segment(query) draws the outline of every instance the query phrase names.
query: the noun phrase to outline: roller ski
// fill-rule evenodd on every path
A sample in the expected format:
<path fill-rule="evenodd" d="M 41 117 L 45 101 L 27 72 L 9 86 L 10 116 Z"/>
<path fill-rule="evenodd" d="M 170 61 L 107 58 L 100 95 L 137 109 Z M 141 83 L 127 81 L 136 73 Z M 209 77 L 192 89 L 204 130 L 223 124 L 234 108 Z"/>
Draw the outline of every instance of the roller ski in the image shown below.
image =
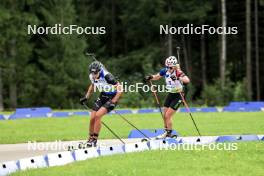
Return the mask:
<path fill-rule="evenodd" d="M 147 142 L 151 140 L 158 140 L 172 138 L 173 139 L 177 139 L 178 136 L 176 135 L 172 135 L 168 136 L 163 134 L 161 135 L 159 135 L 159 136 L 148 139 L 146 138 L 141 139 L 141 142 Z"/>
<path fill-rule="evenodd" d="M 169 138 L 177 139 L 178 136 L 174 134 L 172 134 L 172 130 L 167 130 L 166 128 L 165 132 L 155 137 L 156 140 L 162 139 Z"/>
<path fill-rule="evenodd" d="M 68 151 L 71 151 L 80 149 L 84 149 L 94 147 L 98 146 L 97 145 L 97 139 L 90 137 L 88 141 L 86 142 L 80 142 L 77 147 L 75 146 L 68 146 Z"/>
<path fill-rule="evenodd" d="M 150 140 L 157 140 L 169 138 L 177 139 L 178 136 L 174 134 L 172 134 L 172 130 L 165 130 L 165 132 L 155 137 L 149 138 L 150 139 L 146 138 L 142 138 L 141 141 L 142 142 L 146 142 Z"/>
<path fill-rule="evenodd" d="M 73 145 L 68 146 L 67 150 L 70 151 L 72 151 L 80 149 L 80 146 L 82 146 L 86 143 L 82 142 L 77 143 L 79 144 Z"/>
<path fill-rule="evenodd" d="M 77 146 L 70 145 L 72 146 L 68 146 L 67 150 L 69 151 L 73 151 L 79 149 L 75 147 Z"/>
<path fill-rule="evenodd" d="M 97 139 L 96 139 L 92 137 L 90 137 L 88 141 L 84 143 L 80 143 L 78 146 L 78 149 L 83 149 L 87 148 L 96 147 L 97 145 Z"/>

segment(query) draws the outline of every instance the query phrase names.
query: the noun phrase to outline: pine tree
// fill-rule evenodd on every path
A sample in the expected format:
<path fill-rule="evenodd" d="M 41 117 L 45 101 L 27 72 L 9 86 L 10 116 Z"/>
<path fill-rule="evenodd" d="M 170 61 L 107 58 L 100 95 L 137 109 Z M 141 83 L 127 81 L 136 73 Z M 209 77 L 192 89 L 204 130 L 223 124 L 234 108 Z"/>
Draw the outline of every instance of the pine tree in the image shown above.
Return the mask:
<path fill-rule="evenodd" d="M 34 61 L 36 66 L 35 71 L 28 74 L 36 74 L 38 80 L 34 82 L 34 86 L 39 90 L 31 95 L 36 98 L 34 104 L 45 105 L 58 108 L 69 107 L 73 107 L 77 104 L 82 92 L 86 89 L 87 84 L 86 80 L 88 79 L 87 70 L 88 60 L 84 57 L 83 53 L 85 46 L 85 42 L 83 37 L 76 34 L 68 35 L 64 34 L 54 35 L 51 34 L 47 35 L 31 36 L 34 38 L 34 42 L 39 44 L 34 48 L 35 56 Z M 41 17 L 41 22 L 40 26 L 53 26 L 56 24 L 61 24 L 61 26 L 68 26 L 74 24 L 76 17 L 74 7 L 71 1 L 55 0 L 53 1 L 41 1 L 37 12 Z"/>

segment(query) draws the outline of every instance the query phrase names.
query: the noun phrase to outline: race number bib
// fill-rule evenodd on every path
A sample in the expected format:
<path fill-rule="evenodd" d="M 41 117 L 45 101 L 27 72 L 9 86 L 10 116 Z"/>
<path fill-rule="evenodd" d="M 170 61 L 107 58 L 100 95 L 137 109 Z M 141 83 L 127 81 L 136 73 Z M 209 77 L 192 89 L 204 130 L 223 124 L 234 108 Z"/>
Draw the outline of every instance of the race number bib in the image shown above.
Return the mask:
<path fill-rule="evenodd" d="M 168 92 L 174 93 L 178 93 L 183 91 L 183 87 L 179 80 L 177 80 L 173 81 L 171 78 L 167 78 L 166 81 L 166 88 Z"/>

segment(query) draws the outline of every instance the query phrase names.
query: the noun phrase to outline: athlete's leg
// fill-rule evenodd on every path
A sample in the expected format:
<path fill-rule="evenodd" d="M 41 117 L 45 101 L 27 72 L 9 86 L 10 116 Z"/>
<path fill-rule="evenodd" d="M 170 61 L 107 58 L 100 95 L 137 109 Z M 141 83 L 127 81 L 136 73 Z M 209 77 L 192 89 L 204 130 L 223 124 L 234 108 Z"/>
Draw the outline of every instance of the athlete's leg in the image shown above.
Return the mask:
<path fill-rule="evenodd" d="M 167 128 L 167 124 L 166 120 L 165 115 L 167 112 L 169 108 L 168 107 L 164 107 L 163 116 L 164 126 L 165 130 Z"/>
<path fill-rule="evenodd" d="M 168 125 L 166 115 L 169 109 L 171 102 L 173 99 L 171 98 L 171 94 L 169 93 L 166 98 L 164 104 L 163 118 L 164 124 L 164 128 L 165 132 L 164 133 L 159 135 L 155 138 L 160 139 L 167 137 L 167 130 L 168 128 L 167 123 Z"/>
<path fill-rule="evenodd" d="M 102 100 L 102 96 L 100 95 L 95 102 L 94 105 L 92 109 L 90 121 L 89 130 L 89 137 L 87 142 L 87 146 L 96 146 L 96 140 L 98 136 L 98 135 L 94 130 L 96 123 L 95 125 L 96 121 L 96 114 L 97 112 L 103 104 Z"/>
<path fill-rule="evenodd" d="M 97 139 L 98 136 L 101 128 L 101 120 L 104 115 L 108 113 L 108 110 L 104 107 L 102 107 L 96 112 L 95 117 L 94 129 L 93 133 L 94 131 L 94 135 L 98 135 L 94 137 Z"/>
<path fill-rule="evenodd" d="M 97 143 L 97 141 L 101 127 L 101 120 L 102 116 L 106 114 L 107 112 L 106 108 L 102 107 L 97 111 L 93 111 L 91 116 L 90 127 L 90 136 L 88 142 L 87 141 L 87 146 L 90 147 L 94 146 L 95 147 Z"/>
<path fill-rule="evenodd" d="M 89 138 L 93 137 L 94 131 L 95 120 L 96 118 L 95 119 L 96 115 L 96 111 L 93 110 L 91 113 L 90 121 L 89 130 L 89 135 L 90 137 Z"/>
<path fill-rule="evenodd" d="M 167 110 L 165 115 L 166 123 L 167 130 L 172 130 L 172 120 L 173 114 L 177 111 L 175 110 L 170 107 L 171 108 L 167 108 L 169 109 Z"/>
<path fill-rule="evenodd" d="M 177 110 L 179 107 L 181 103 L 181 98 L 180 100 L 179 94 L 174 94 L 170 97 L 172 97 L 172 101 L 170 102 L 170 106 L 167 111 L 165 115 L 167 130 L 166 128 L 167 134 L 167 136 L 171 136 L 172 131 L 173 127 L 173 119 L 172 119 L 174 114 Z"/>
<path fill-rule="evenodd" d="M 163 116 L 164 124 L 164 128 L 167 129 L 167 125 L 166 114 L 168 110 L 173 99 L 172 100 L 172 96 L 170 92 L 166 97 L 165 101 L 164 102 L 164 107 Z"/>
<path fill-rule="evenodd" d="M 167 97 L 164 104 L 165 107 L 164 112 L 164 120 L 165 132 L 157 137 L 158 138 L 172 137 L 171 136 L 173 124 L 172 126 L 172 118 L 174 114 L 178 108 L 180 104 L 179 99 L 177 95 L 178 94 L 170 93 L 167 96 Z"/>
<path fill-rule="evenodd" d="M 164 107 L 163 117 L 164 123 L 164 128 L 165 132 L 162 134 L 156 137 L 158 139 L 167 138 L 165 137 L 170 137 L 172 132 L 172 123 L 170 118 L 167 118 L 167 116 L 165 116 L 170 114 L 170 109 L 172 108 L 168 107 Z"/>

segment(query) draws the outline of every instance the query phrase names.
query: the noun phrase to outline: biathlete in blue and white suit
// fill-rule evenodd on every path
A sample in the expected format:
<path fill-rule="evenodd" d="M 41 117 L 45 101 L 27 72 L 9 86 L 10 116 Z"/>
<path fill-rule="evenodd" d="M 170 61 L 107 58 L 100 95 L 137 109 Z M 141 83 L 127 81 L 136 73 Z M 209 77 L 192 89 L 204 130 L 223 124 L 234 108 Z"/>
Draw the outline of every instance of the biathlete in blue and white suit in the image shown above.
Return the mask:
<path fill-rule="evenodd" d="M 166 67 L 161 70 L 158 74 L 146 76 L 144 80 L 158 80 L 163 77 L 165 78 L 166 82 L 166 88 L 169 93 L 168 94 L 165 101 L 164 106 L 163 119 L 164 121 L 165 133 L 156 138 L 160 138 L 171 137 L 172 131 L 172 117 L 181 104 L 182 102 L 181 96 L 179 92 L 185 93 L 184 92 L 184 85 L 188 84 L 190 81 L 188 77 L 181 70 L 176 57 L 175 56 L 171 56 L 166 59 L 165 64 Z"/>
<path fill-rule="evenodd" d="M 85 96 L 86 97 L 84 97 L 80 99 L 80 103 L 83 104 L 89 99 L 94 91 L 94 90 L 98 90 L 100 93 L 99 97 L 96 100 L 92 109 L 90 121 L 89 132 L 89 138 L 87 142 L 87 146 L 96 146 L 97 140 L 100 132 L 101 126 L 101 120 L 104 115 L 108 113 L 115 108 L 116 105 L 122 93 L 122 89 L 121 85 L 115 78 L 112 74 L 108 72 L 100 62 L 96 61 L 93 61 L 89 66 L 89 70 L 90 74 L 89 76 L 91 83 Z"/>

